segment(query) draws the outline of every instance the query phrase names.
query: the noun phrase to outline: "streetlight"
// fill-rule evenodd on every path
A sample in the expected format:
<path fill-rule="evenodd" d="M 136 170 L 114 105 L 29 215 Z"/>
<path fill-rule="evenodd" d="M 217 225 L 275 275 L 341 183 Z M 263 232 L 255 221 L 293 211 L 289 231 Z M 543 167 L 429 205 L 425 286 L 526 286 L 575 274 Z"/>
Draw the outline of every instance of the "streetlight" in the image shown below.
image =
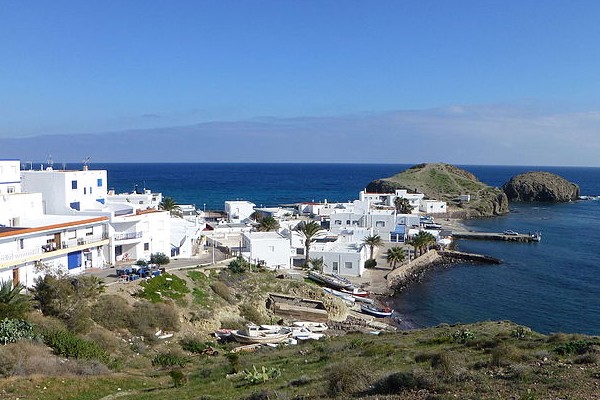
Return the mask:
<path fill-rule="evenodd" d="M 203 203 L 203 210 L 204 214 L 206 210 L 206 205 L 207 204 Z"/>

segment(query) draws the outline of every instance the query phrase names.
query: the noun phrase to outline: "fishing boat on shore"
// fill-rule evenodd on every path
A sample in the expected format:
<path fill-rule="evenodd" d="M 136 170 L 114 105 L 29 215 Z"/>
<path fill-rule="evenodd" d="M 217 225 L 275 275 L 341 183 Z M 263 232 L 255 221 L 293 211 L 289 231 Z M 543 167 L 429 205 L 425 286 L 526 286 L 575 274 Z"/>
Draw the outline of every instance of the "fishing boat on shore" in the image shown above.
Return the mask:
<path fill-rule="evenodd" d="M 341 299 L 347 303 L 347 304 L 352 305 L 355 303 L 356 299 L 355 297 L 349 294 L 327 287 L 323 287 L 323 291 L 326 293 L 330 294 Z"/>
<path fill-rule="evenodd" d="M 294 327 L 306 328 L 312 331 L 313 332 L 320 332 L 324 331 L 328 329 L 328 326 L 324 323 L 320 322 L 306 321 L 296 321 L 292 323 Z"/>
<path fill-rule="evenodd" d="M 270 329 L 266 329 L 260 326 L 250 325 L 243 330 L 232 330 L 231 335 L 237 342 L 245 344 L 258 344 L 281 343 L 292 336 L 292 329 L 281 327 L 281 329 L 276 330 Z"/>
<path fill-rule="evenodd" d="M 337 277 L 327 275 L 314 271 L 308 271 L 308 278 L 312 279 L 312 280 L 325 285 L 334 289 L 340 290 L 341 289 L 348 289 L 353 286 L 351 283 L 345 280 L 341 279 Z"/>
<path fill-rule="evenodd" d="M 369 292 L 355 286 L 351 286 L 350 288 L 344 288 L 339 291 L 358 297 L 368 297 L 369 293 Z"/>
<path fill-rule="evenodd" d="M 388 317 L 392 315 L 394 311 L 388 307 L 382 308 L 375 307 L 374 305 L 365 304 L 361 304 L 361 312 L 370 315 L 380 318 Z"/>

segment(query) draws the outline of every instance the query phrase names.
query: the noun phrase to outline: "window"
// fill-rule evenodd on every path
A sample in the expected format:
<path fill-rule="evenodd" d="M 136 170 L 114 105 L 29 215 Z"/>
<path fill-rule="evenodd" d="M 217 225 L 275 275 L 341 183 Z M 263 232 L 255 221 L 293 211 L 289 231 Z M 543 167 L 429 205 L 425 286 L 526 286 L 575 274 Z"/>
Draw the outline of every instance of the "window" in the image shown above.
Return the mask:
<path fill-rule="evenodd" d="M 70 230 L 68 231 L 67 232 L 67 239 L 72 240 L 70 239 L 75 239 L 76 237 L 76 231 L 74 230 Z"/>
<path fill-rule="evenodd" d="M 149 251 L 149 243 L 144 243 L 144 251 Z"/>
<path fill-rule="evenodd" d="M 274 252 L 275 251 L 275 247 L 273 246 L 269 246 L 269 251 Z"/>
<path fill-rule="evenodd" d="M 385 221 L 376 221 L 376 222 L 375 226 L 378 227 L 385 227 Z"/>
<path fill-rule="evenodd" d="M 87 189 L 88 188 L 84 187 L 84 195 L 87 194 Z"/>
<path fill-rule="evenodd" d="M 352 262 L 345 262 L 345 268 L 348 269 L 352 269 L 353 267 L 353 266 Z"/>
<path fill-rule="evenodd" d="M 91 228 L 86 229 L 85 235 L 88 236 L 92 236 L 93 234 L 93 227 L 89 227 Z"/>
<path fill-rule="evenodd" d="M 24 249 L 24 239 L 19 239 L 19 249 L 22 249 L 20 250 Z"/>
<path fill-rule="evenodd" d="M 339 271 L 339 269 L 338 262 L 332 262 L 332 268 L 334 273 L 340 272 Z"/>
<path fill-rule="evenodd" d="M 351 224 L 351 220 L 346 220 L 346 225 L 350 225 Z"/>
<path fill-rule="evenodd" d="M 97 187 L 102 187 L 103 183 L 103 182 L 102 178 L 98 178 L 97 181 Z"/>
<path fill-rule="evenodd" d="M 7 193 L 15 193 L 15 187 L 13 186 L 8 186 L 7 189 Z"/>
<path fill-rule="evenodd" d="M 73 180 L 71 183 L 72 187 L 72 189 L 77 189 L 77 180 Z"/>
<path fill-rule="evenodd" d="M 89 193 L 92 194 L 92 188 L 90 185 L 89 189 Z"/>
<path fill-rule="evenodd" d="M 335 220 L 334 223 L 336 225 L 341 225 L 342 223 L 342 221 L 340 220 Z"/>
<path fill-rule="evenodd" d="M 80 202 L 73 202 L 69 204 L 71 208 L 76 210 L 79 211 L 80 211 Z"/>

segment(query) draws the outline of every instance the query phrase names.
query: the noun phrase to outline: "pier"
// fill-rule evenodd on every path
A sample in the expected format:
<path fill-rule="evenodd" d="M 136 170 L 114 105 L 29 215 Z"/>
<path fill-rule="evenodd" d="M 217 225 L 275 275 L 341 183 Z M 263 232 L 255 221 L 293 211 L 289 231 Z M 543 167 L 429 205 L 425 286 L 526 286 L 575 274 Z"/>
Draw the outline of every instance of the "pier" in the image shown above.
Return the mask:
<path fill-rule="evenodd" d="M 437 252 L 440 256 L 454 260 L 458 260 L 476 262 L 480 263 L 495 264 L 501 264 L 503 260 L 489 256 L 478 254 L 461 252 L 457 251 L 447 250 Z"/>
<path fill-rule="evenodd" d="M 484 232 L 458 231 L 452 231 L 452 237 L 458 239 L 466 239 L 489 240 L 499 240 L 503 241 L 524 242 L 535 242 L 540 241 L 540 236 L 537 234 L 533 235 L 529 234 L 520 234 L 510 235 L 502 233 Z"/>

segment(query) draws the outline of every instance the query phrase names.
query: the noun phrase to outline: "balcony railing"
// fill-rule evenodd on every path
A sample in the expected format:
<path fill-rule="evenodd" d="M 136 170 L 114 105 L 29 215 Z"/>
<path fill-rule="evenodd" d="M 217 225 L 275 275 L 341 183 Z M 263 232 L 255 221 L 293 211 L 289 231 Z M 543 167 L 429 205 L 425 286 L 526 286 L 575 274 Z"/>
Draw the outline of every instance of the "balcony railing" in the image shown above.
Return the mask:
<path fill-rule="evenodd" d="M 119 241 L 119 240 L 123 240 L 138 239 L 143 237 L 143 232 L 139 231 L 141 232 L 118 233 L 117 232 L 114 236 L 114 240 Z"/>
<path fill-rule="evenodd" d="M 0 262 L 6 262 L 25 258 L 38 255 L 42 253 L 42 248 L 32 248 L 34 249 L 29 249 L 17 251 L 18 252 L 0 254 Z"/>
<path fill-rule="evenodd" d="M 62 244 L 61 248 L 67 248 L 85 245 L 91 243 L 97 242 L 106 239 L 105 235 L 94 235 L 90 236 L 87 236 L 84 238 L 71 239 L 66 241 L 63 241 Z"/>

